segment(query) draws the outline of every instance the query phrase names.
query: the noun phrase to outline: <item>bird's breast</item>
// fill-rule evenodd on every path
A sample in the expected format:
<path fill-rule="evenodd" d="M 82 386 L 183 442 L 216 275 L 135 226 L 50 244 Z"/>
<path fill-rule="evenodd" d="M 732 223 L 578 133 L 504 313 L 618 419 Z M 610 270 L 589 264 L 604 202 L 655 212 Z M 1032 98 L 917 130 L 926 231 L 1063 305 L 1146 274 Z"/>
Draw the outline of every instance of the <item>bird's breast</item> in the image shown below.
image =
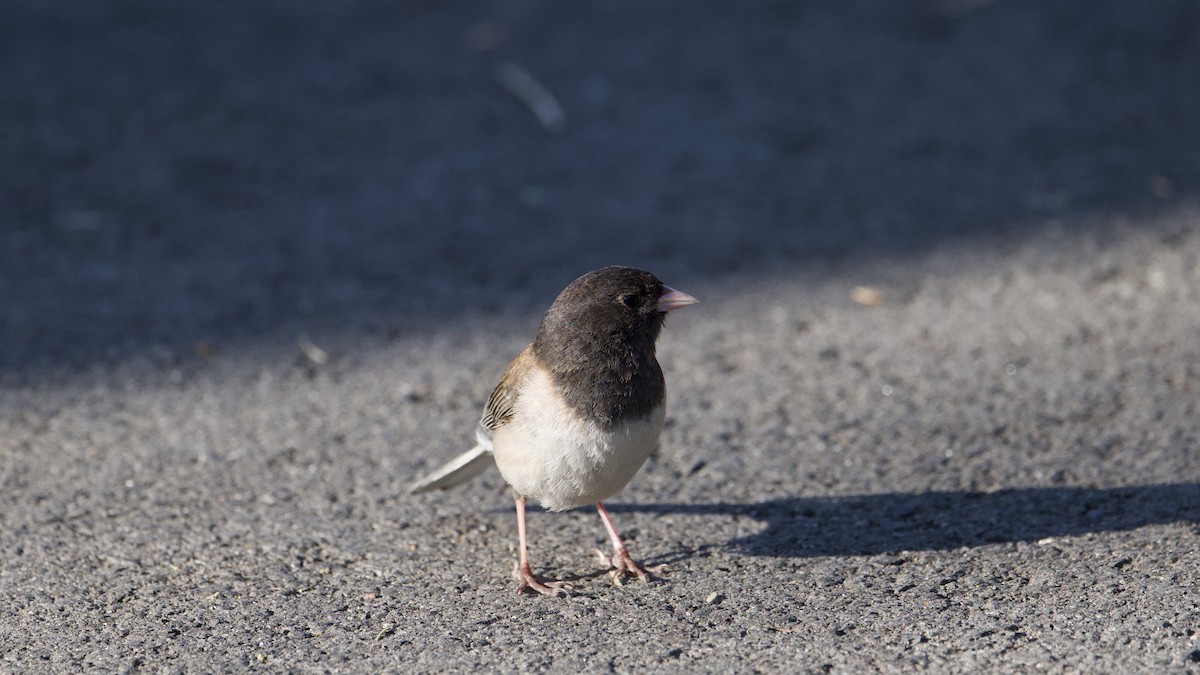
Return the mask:
<path fill-rule="evenodd" d="M 610 498 L 625 486 L 657 446 L 665 418 L 665 405 L 661 403 L 646 415 L 623 419 L 606 428 L 584 418 L 567 403 L 549 373 L 540 369 L 530 373 L 521 389 L 512 418 L 493 433 L 494 454 L 497 466 L 506 480 L 518 492 L 554 511 L 591 504 Z"/>

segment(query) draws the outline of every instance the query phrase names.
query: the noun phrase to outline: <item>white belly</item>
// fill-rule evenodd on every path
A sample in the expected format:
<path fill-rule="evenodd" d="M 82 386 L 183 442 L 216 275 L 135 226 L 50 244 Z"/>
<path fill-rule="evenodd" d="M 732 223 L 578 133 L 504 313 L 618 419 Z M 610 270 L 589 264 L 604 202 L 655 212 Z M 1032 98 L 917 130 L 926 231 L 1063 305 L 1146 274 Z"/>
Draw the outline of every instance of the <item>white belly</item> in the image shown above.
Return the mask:
<path fill-rule="evenodd" d="M 555 395 L 549 374 L 535 371 L 521 390 L 512 419 L 493 433 L 493 450 L 496 464 L 506 481 L 519 493 L 552 510 L 559 510 L 592 504 L 608 499 L 623 489 L 657 446 L 665 418 L 665 406 L 660 406 L 642 421 L 618 424 L 611 432 L 602 430 L 592 423 L 582 420 Z"/>

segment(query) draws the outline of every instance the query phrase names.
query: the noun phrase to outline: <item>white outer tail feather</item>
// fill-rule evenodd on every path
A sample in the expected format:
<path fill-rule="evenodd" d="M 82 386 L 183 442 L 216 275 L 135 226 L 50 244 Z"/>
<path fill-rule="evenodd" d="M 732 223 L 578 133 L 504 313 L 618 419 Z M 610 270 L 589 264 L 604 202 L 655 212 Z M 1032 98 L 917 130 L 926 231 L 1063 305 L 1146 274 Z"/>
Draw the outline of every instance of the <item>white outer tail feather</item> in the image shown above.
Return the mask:
<path fill-rule="evenodd" d="M 434 472 L 423 477 L 408 486 L 408 494 L 415 494 L 454 487 L 472 479 L 494 466 L 491 439 L 480 430 L 477 435 L 478 444 Z"/>

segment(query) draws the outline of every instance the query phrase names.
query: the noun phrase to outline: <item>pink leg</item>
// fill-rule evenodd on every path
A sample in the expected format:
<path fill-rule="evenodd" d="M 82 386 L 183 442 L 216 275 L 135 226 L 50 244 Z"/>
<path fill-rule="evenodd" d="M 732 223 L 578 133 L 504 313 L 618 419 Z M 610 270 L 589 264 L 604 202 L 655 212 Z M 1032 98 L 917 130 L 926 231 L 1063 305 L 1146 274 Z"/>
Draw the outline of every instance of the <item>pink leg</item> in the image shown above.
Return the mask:
<path fill-rule="evenodd" d="M 514 492 L 518 525 L 519 551 L 519 560 L 514 570 L 514 576 L 518 581 L 518 593 L 529 589 L 545 595 L 562 596 L 567 596 L 570 585 L 564 582 L 554 581 L 544 582 L 532 573 L 528 560 L 525 514 L 526 498 Z"/>
<path fill-rule="evenodd" d="M 604 565 L 611 565 L 614 569 L 614 582 L 619 583 L 622 575 L 627 573 L 635 575 L 644 582 L 649 581 L 650 572 L 660 572 L 666 565 L 653 567 L 648 569 L 641 566 L 631 558 L 608 514 L 602 503 L 597 503 L 596 508 L 610 536 L 613 547 L 613 554 L 610 559 L 597 549 L 595 552 Z"/>

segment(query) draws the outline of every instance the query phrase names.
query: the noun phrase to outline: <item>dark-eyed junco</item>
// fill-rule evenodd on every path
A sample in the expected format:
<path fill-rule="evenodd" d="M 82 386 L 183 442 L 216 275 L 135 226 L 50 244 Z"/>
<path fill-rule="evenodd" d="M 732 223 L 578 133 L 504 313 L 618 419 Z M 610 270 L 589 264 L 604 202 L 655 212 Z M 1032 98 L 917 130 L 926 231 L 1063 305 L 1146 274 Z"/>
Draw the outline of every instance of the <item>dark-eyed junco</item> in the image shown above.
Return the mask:
<path fill-rule="evenodd" d="M 647 581 L 648 572 L 631 558 L 602 503 L 623 489 L 657 445 L 665 420 L 665 381 L 655 354 L 655 344 L 668 312 L 698 302 L 693 297 L 664 285 L 654 275 L 640 269 L 613 266 L 594 271 L 575 280 L 559 295 L 544 316 L 534 341 L 515 358 L 487 400 L 476 434 L 477 445 L 437 471 L 410 485 L 410 494 L 455 486 L 481 473 L 494 463 L 513 489 L 518 521 L 519 559 L 514 573 L 521 591 L 528 589 L 547 595 L 566 595 L 567 583 L 541 580 L 531 572 L 526 548 L 525 505 L 528 497 L 554 512 L 594 503 L 612 541 L 613 557 L 600 557 L 615 568 L 615 579 L 629 573 Z"/>

